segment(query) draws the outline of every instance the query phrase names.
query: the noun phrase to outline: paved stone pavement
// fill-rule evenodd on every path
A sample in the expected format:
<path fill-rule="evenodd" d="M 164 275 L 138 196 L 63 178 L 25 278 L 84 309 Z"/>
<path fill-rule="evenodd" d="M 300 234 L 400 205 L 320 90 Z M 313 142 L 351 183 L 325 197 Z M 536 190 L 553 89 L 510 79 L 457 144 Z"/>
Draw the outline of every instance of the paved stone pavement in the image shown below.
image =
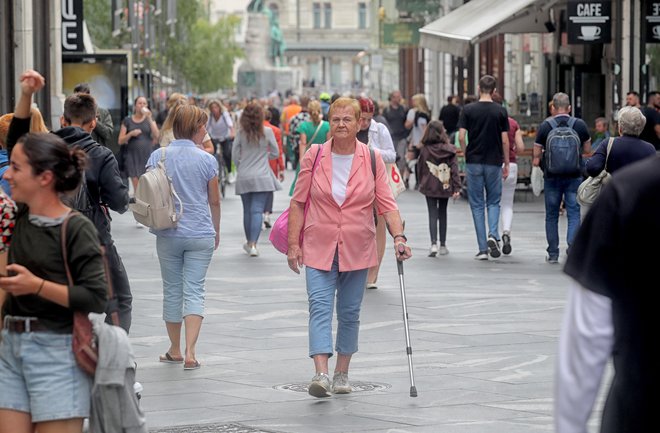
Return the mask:
<path fill-rule="evenodd" d="M 411 398 L 399 284 L 393 252 L 388 248 L 376 289 L 366 292 L 361 317 L 360 350 L 353 358 L 349 378 L 360 388 L 351 394 L 316 400 L 304 391 L 314 372 L 312 362 L 307 356 L 307 303 L 304 278 L 288 270 L 285 258 L 271 247 L 264 231 L 259 242 L 260 258 L 250 258 L 243 252 L 242 204 L 230 186 L 222 205 L 221 244 L 212 261 L 207 278 L 206 315 L 197 348 L 200 370 L 184 371 L 181 366 L 159 363 L 157 358 L 169 348 L 162 316 L 162 297 L 160 273 L 155 248 L 155 235 L 136 227 L 131 214 L 114 215 L 113 232 L 131 281 L 134 301 L 131 341 L 139 364 L 137 378 L 144 386 L 141 403 L 153 432 L 382 432 L 523 433 L 552 431 L 552 382 L 557 340 L 568 280 L 560 266 L 545 264 L 544 201 L 525 191 L 517 191 L 512 235 L 513 255 L 483 262 L 472 260 L 477 249 L 470 211 L 465 199 L 449 203 L 448 257 L 427 258 L 429 244 L 425 200 L 417 191 L 407 191 L 398 198 L 414 257 L 404 265 L 417 398 Z M 283 190 L 275 195 L 276 215 L 288 206 L 288 181 Z M 565 238 L 566 218 L 560 218 L 560 233 Z"/>

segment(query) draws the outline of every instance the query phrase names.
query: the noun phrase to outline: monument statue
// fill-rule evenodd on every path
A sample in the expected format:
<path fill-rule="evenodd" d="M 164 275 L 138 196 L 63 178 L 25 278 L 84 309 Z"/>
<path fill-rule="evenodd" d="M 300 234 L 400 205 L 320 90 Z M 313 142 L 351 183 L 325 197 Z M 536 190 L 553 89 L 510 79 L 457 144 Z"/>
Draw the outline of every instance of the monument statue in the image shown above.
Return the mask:
<path fill-rule="evenodd" d="M 278 18 L 269 8 L 264 13 L 269 16 L 270 30 L 270 37 L 271 41 L 270 45 L 269 56 L 274 66 L 283 66 L 283 56 L 286 46 L 281 29 L 280 28 Z"/>
<path fill-rule="evenodd" d="M 239 67 L 238 76 L 238 93 L 243 97 L 264 96 L 276 89 L 292 89 L 295 84 L 293 70 L 284 66 L 284 52 L 286 48 L 284 36 L 279 24 L 278 15 L 266 5 L 264 0 L 250 0 L 247 7 L 248 19 L 245 43 L 245 53 L 246 61 Z"/>
<path fill-rule="evenodd" d="M 264 6 L 263 1 L 261 0 L 251 0 L 247 7 L 247 11 L 250 12 L 255 12 L 259 13 L 263 12 Z"/>

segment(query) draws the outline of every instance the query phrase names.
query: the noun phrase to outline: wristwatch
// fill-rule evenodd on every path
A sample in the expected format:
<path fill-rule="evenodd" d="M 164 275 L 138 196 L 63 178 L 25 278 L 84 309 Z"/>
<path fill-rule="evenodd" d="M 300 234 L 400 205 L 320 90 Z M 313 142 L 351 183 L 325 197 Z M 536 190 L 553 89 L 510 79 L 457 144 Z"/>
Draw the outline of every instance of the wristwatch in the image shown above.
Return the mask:
<path fill-rule="evenodd" d="M 407 242 L 407 237 L 402 233 L 400 234 L 398 234 L 393 236 L 393 240 L 397 241 L 395 240 L 398 238 L 403 238 L 404 242 Z"/>

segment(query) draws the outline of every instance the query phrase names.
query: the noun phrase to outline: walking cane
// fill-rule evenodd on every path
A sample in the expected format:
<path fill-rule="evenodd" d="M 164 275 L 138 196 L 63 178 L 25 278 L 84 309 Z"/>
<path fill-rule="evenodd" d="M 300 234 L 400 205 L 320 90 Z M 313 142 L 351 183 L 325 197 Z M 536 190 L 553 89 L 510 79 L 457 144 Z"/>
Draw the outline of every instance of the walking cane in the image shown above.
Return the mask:
<path fill-rule="evenodd" d="M 406 351 L 408 359 L 408 363 L 410 380 L 411 385 L 410 390 L 410 397 L 417 397 L 417 392 L 414 380 L 413 370 L 412 351 L 409 328 L 407 307 L 405 291 L 405 287 L 403 266 L 403 262 L 397 259 L 397 264 L 399 279 L 402 303 L 404 324 L 406 343 Z M 403 244 L 399 244 L 398 249 L 399 254 L 403 254 L 405 251 L 405 247 Z"/>

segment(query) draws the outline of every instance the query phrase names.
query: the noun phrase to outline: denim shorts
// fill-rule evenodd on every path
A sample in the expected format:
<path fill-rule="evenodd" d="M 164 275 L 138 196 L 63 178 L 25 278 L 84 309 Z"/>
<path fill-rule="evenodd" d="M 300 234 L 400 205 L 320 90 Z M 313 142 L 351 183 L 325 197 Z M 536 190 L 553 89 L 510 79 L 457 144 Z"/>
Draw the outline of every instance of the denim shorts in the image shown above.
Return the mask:
<path fill-rule="evenodd" d="M 33 422 L 40 422 L 89 417 L 92 379 L 77 366 L 72 349 L 72 334 L 59 334 L 51 332 L 27 332 L 23 333 L 9 332 L 5 329 L 2 333 L 2 340 L 0 344 L 0 402 L 0 408 L 30 413 Z"/>

